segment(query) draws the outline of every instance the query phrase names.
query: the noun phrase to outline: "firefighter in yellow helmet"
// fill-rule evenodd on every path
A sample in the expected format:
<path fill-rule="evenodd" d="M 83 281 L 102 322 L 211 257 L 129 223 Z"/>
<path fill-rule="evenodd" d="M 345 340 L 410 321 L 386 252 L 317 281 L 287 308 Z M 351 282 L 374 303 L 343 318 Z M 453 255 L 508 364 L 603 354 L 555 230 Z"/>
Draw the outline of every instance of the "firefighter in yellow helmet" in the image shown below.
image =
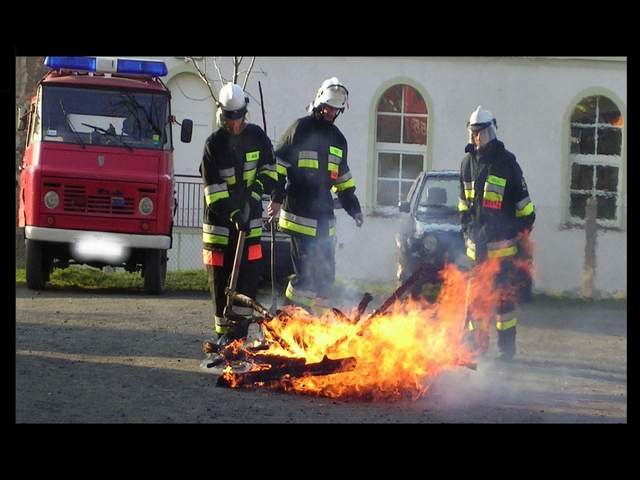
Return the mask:
<path fill-rule="evenodd" d="M 236 290 L 252 298 L 256 296 L 262 253 L 260 240 L 262 232 L 262 193 L 272 193 L 277 184 L 277 176 L 271 141 L 259 126 L 246 122 L 248 97 L 239 85 L 228 83 L 219 91 L 218 120 L 219 128 L 206 139 L 200 170 L 203 179 L 205 196 L 205 209 L 203 223 L 203 261 L 207 268 L 209 285 L 214 308 L 214 326 L 218 344 L 224 345 L 235 339 L 245 338 L 252 315 L 251 309 L 233 304 L 231 312 L 225 312 L 226 299 L 225 290 L 228 285 L 234 258 L 238 232 L 244 230 L 247 234 Z M 205 353 L 210 353 L 205 342 Z"/>
<path fill-rule="evenodd" d="M 301 306 L 317 314 L 329 306 L 335 275 L 335 246 L 336 220 L 334 214 L 334 201 L 330 191 L 335 192 L 343 207 L 359 228 L 363 223 L 363 216 L 358 199 L 355 194 L 356 186 L 347 162 L 347 141 L 334 122 L 348 105 L 348 90 L 335 76 L 323 82 L 308 109 L 310 115 L 297 119 L 282 136 L 275 151 L 280 188 L 268 208 L 268 214 L 275 215 L 280 209 L 279 226 L 282 231 L 292 236 L 292 261 L 295 273 L 286 287 L 285 296 L 289 303 Z"/>
<path fill-rule="evenodd" d="M 476 264 L 490 260 L 500 262 L 500 270 L 493 286 L 477 285 L 473 288 L 495 288 L 501 293 L 495 314 L 495 323 L 498 335 L 498 346 L 502 360 L 511 360 L 516 352 L 516 327 L 518 319 L 517 302 L 523 291 L 530 287 L 529 272 L 523 271 L 513 260 L 529 253 L 523 251 L 520 239 L 527 236 L 535 221 L 535 212 L 522 171 L 514 154 L 506 150 L 504 145 L 497 137 L 497 121 L 490 112 L 479 105 L 472 113 L 467 124 L 469 141 L 465 149 L 466 155 L 461 163 L 459 211 L 469 259 Z M 471 319 L 468 323 L 468 337 L 472 344 L 481 351 L 487 350 L 488 342 L 488 331 L 481 330 L 481 319 Z"/>

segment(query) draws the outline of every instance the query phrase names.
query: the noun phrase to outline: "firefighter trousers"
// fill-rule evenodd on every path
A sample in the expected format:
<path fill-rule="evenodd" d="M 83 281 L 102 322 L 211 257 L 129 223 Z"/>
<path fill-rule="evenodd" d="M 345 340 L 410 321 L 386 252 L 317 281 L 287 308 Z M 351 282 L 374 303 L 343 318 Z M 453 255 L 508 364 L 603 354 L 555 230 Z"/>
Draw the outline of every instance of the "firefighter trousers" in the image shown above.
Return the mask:
<path fill-rule="evenodd" d="M 294 273 L 287 287 L 285 296 L 290 304 L 298 305 L 310 310 L 319 315 L 323 309 L 328 308 L 329 299 L 332 295 L 333 286 L 335 277 L 335 236 L 307 237 L 300 235 L 292 235 L 291 255 Z"/>
<path fill-rule="evenodd" d="M 224 316 L 224 311 L 227 301 L 227 297 L 225 291 L 229 284 L 235 253 L 235 248 L 229 248 L 214 252 L 219 258 L 214 265 L 207 265 L 208 283 L 214 310 L 214 327 L 216 334 L 220 337 L 224 335 L 233 339 L 246 337 L 251 319 L 253 315 L 251 308 L 233 304 L 231 309 L 237 321 L 232 321 Z M 255 299 L 259 283 L 259 279 L 262 267 L 262 252 L 260 244 L 246 246 L 239 269 L 236 291 L 249 297 Z M 231 245 L 236 245 L 232 238 Z"/>
<path fill-rule="evenodd" d="M 468 324 L 468 340 L 472 347 L 482 352 L 488 350 L 489 324 L 494 320 L 498 336 L 498 348 L 503 358 L 512 358 L 516 352 L 516 328 L 518 320 L 518 310 L 517 306 L 519 282 L 522 278 L 522 274 L 510 257 L 504 257 L 500 260 L 500 269 L 494 280 L 493 288 L 500 294 L 492 319 L 471 319 Z"/>

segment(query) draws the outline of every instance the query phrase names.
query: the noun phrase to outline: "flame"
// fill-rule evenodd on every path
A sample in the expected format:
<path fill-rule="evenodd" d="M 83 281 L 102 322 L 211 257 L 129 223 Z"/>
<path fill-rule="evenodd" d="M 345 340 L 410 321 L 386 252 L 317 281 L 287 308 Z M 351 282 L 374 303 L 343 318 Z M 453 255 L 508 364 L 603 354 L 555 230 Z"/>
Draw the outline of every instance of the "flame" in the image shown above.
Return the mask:
<path fill-rule="evenodd" d="M 296 378 L 283 378 L 267 385 L 253 384 L 248 387 L 268 386 L 282 390 L 328 397 L 378 401 L 408 398 L 415 400 L 423 396 L 441 373 L 474 362 L 476 352 L 471 351 L 464 342 L 467 284 L 470 274 L 449 264 L 442 272 L 443 284 L 436 302 L 430 303 L 423 299 L 410 298 L 396 301 L 386 314 L 371 318 L 364 317 L 356 324 L 341 319 L 330 311 L 319 317 L 315 317 L 299 307 L 285 307 L 290 318 L 281 315 L 268 322 L 265 337 L 272 341 L 279 337 L 287 348 L 275 342 L 263 353 L 307 360 L 306 364 L 319 362 L 326 356 L 332 359 L 354 357 L 357 363 L 354 370 L 327 375 Z M 498 290 L 492 287 L 494 279 L 500 268 L 499 259 L 491 259 L 473 268 L 469 293 L 469 311 L 473 317 L 485 319 L 485 329 L 499 299 L 516 293 Z M 530 260 L 518 261 L 518 268 L 531 269 Z M 231 368 L 224 374 L 231 378 Z M 353 318 L 356 308 L 349 315 Z M 229 387 L 239 386 L 232 382 Z"/>
<path fill-rule="evenodd" d="M 613 125 L 617 127 L 623 127 L 624 125 L 624 121 L 621 115 L 619 115 L 610 123 Z"/>

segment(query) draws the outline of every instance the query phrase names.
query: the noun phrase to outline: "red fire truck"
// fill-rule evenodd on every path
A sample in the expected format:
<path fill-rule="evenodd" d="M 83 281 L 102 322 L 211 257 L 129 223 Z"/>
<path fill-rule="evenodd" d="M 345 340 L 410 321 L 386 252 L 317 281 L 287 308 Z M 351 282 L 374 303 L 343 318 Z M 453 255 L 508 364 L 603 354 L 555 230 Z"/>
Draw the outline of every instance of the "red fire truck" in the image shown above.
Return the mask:
<path fill-rule="evenodd" d="M 164 287 L 167 265 L 167 250 L 171 248 L 173 218 L 177 204 L 174 191 L 173 142 L 171 124 L 178 121 L 171 115 L 170 92 L 160 77 L 167 75 L 167 66 L 162 61 L 108 57 L 49 57 L 45 58 L 45 65 L 51 69 L 39 83 L 29 109 L 22 117 L 18 128 L 26 131 L 27 137 L 20 178 L 18 225 L 24 227 L 26 247 L 26 275 L 28 288 L 39 290 L 44 288 L 54 268 L 67 268 L 70 263 L 85 264 L 100 268 L 107 266 L 124 267 L 128 272 L 142 271 L 146 292 L 160 294 Z M 186 118 L 181 124 L 181 141 L 190 143 L 193 123 Z"/>

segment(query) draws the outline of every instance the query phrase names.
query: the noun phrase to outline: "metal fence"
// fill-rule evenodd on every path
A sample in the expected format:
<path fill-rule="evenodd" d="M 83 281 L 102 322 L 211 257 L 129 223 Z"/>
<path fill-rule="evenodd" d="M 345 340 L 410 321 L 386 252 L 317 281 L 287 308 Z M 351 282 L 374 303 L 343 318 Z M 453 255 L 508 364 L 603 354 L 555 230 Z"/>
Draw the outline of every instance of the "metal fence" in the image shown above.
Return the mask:
<path fill-rule="evenodd" d="M 175 175 L 175 186 L 177 206 L 174 218 L 173 243 L 168 255 L 169 259 L 168 270 L 187 270 L 203 268 L 202 259 L 202 222 L 204 211 L 204 190 L 201 177 L 197 175 Z"/>
<path fill-rule="evenodd" d="M 176 175 L 176 196 L 178 203 L 173 225 L 177 227 L 194 228 L 201 229 L 204 206 L 204 196 L 202 180 L 200 176 L 194 175 Z"/>

